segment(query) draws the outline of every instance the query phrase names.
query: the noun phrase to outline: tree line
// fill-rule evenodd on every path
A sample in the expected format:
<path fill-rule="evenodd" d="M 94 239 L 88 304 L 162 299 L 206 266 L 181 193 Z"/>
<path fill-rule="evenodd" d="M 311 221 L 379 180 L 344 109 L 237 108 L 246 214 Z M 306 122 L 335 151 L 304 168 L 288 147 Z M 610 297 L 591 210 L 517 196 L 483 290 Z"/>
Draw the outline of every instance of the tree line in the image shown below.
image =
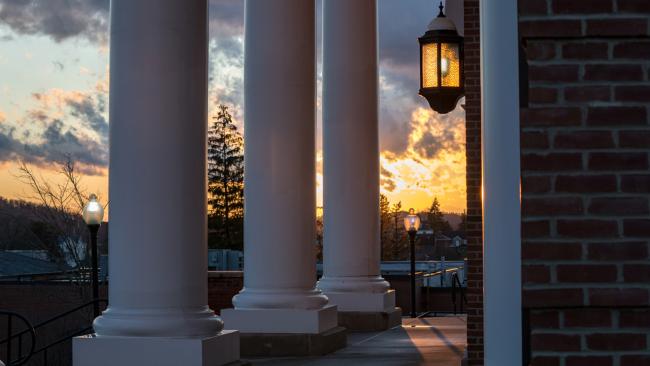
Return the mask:
<path fill-rule="evenodd" d="M 403 220 L 407 213 L 400 200 L 392 206 L 385 194 L 381 194 L 379 207 L 380 209 L 380 230 L 381 252 L 381 259 L 386 261 L 397 260 L 404 260 L 408 259 L 409 253 L 409 246 L 408 237 L 404 227 Z M 429 229 L 438 234 L 451 235 L 452 232 L 456 232 L 447 220 L 437 197 L 436 196 L 427 210 L 418 213 L 422 221 L 422 225 L 421 229 Z M 461 215 L 461 223 L 460 225 L 461 231 L 464 226 L 463 221 L 463 215 Z"/>
<path fill-rule="evenodd" d="M 73 161 L 69 159 L 59 164 L 59 171 L 63 178 L 63 184 L 54 184 L 39 178 L 26 164 L 21 163 L 17 177 L 35 194 L 29 198 L 35 202 L 0 200 L 0 249 L 25 248 L 25 242 L 37 243 L 27 247 L 46 250 L 54 261 L 65 262 L 68 257 L 78 266 L 84 264 L 86 231 L 80 212 L 88 198 Z M 244 194 L 244 162 L 243 139 L 227 106 L 220 104 L 208 128 L 207 161 L 208 195 L 208 248 L 243 250 Z M 383 193 L 379 200 L 381 251 L 382 260 L 404 260 L 408 254 L 408 239 L 403 227 L 403 218 L 406 213 L 401 202 L 392 204 Z M 435 198 L 427 210 L 420 213 L 425 228 L 432 229 L 438 233 L 448 233 L 454 231 L 441 209 L 439 199 Z M 315 242 L 318 252 L 322 254 L 323 234 L 322 216 L 316 221 L 317 231 Z M 107 253 L 106 245 L 100 244 L 100 252 Z"/>

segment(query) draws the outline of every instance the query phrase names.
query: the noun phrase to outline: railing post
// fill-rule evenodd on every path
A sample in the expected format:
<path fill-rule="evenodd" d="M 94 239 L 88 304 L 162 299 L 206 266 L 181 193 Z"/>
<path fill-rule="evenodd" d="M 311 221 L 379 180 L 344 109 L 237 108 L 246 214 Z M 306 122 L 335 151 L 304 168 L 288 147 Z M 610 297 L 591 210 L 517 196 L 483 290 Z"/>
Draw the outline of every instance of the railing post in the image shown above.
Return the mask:
<path fill-rule="evenodd" d="M 452 299 L 454 315 L 458 314 L 456 312 L 457 307 L 456 304 L 456 283 L 454 279 L 455 279 L 455 275 L 456 274 L 452 275 L 452 287 L 451 291 L 452 295 Z"/>
<path fill-rule="evenodd" d="M 22 334 L 23 334 L 22 332 L 18 334 L 18 359 L 20 360 L 22 357 Z"/>
<path fill-rule="evenodd" d="M 7 345 L 7 365 L 11 365 L 12 355 L 12 319 L 13 315 L 12 314 L 8 314 L 7 329 L 8 338 Z"/>

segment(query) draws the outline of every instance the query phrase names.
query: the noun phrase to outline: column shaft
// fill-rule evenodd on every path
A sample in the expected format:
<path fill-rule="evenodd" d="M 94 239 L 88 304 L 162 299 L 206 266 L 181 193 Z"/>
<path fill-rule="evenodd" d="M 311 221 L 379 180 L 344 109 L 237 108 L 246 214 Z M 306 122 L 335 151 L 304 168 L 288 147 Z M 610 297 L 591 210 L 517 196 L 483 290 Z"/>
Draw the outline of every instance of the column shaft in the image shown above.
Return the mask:
<path fill-rule="evenodd" d="M 207 306 L 206 211 L 207 33 L 207 0 L 150 0 L 115 0 L 111 2 L 110 151 L 109 196 L 110 200 L 109 253 L 109 309 L 94 322 L 97 335 L 146 336 L 192 336 L 215 335 L 222 329 L 222 323 Z"/>
<path fill-rule="evenodd" d="M 315 4 L 313 0 L 247 0 L 245 10 L 245 219 L 244 227 L 245 249 L 244 289 L 232 300 L 236 309 L 321 309 L 328 300 L 315 289 L 316 270 L 315 257 L 315 75 Z"/>
<path fill-rule="evenodd" d="M 323 129 L 324 179 L 324 275 L 318 286 L 341 310 L 392 310 L 394 304 L 380 296 L 367 301 L 344 301 L 339 293 L 346 293 L 356 296 L 360 293 L 385 294 L 389 284 L 380 276 L 379 194 L 378 100 L 377 21 L 376 0 L 323 0 L 324 27 L 323 74 Z"/>
<path fill-rule="evenodd" d="M 498 2 L 480 1 L 480 16 L 482 149 L 483 223 L 484 250 L 483 267 L 485 365 L 492 366 L 521 365 L 521 259 L 520 172 L 519 113 L 518 70 L 517 2 L 512 0 Z"/>

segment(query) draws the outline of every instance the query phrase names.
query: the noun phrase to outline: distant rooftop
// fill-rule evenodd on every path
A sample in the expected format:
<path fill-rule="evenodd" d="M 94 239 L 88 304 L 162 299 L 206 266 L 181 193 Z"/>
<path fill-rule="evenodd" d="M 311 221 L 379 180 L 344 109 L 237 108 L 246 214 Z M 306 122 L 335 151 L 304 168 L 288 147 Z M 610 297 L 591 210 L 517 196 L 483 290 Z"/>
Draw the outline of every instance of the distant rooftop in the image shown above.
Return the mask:
<path fill-rule="evenodd" d="M 64 265 L 60 265 L 49 261 L 35 258 L 26 255 L 5 251 L 0 251 L 0 278 L 9 278 L 40 275 L 55 274 L 61 273 L 70 270 L 70 268 Z"/>

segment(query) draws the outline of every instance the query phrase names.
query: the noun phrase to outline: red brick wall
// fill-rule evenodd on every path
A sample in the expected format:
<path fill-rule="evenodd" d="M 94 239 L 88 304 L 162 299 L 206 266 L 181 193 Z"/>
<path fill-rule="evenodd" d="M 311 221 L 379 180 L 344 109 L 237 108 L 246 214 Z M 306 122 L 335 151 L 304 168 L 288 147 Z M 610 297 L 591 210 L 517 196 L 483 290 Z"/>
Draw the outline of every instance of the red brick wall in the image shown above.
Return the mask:
<path fill-rule="evenodd" d="M 466 162 L 467 208 L 467 238 L 468 242 L 467 253 L 467 266 L 468 330 L 468 365 L 483 365 L 483 300 L 482 285 L 483 275 L 481 185 L 481 161 L 480 68 L 479 33 L 479 0 L 464 0 L 464 8 L 465 54 L 466 124 Z"/>
<path fill-rule="evenodd" d="M 219 314 L 222 309 L 233 307 L 232 301 L 232 297 L 236 295 L 243 287 L 243 271 L 208 271 L 208 306 L 218 314 Z"/>
<path fill-rule="evenodd" d="M 533 365 L 574 366 L 584 365 L 627 366 L 650 365 L 650 262 L 649 251 L 650 229 L 650 174 L 649 169 L 650 135 L 648 103 L 650 99 L 648 76 L 650 69 L 650 0 L 519 0 L 520 34 L 525 43 L 529 62 L 530 106 L 521 113 L 522 181 L 522 244 L 524 307 L 529 309 Z"/>
<path fill-rule="evenodd" d="M 650 173 L 649 169 L 650 137 L 650 0 L 519 0 L 520 36 L 525 44 L 529 66 L 529 108 L 523 109 L 521 123 L 523 205 L 522 210 L 523 301 L 530 323 L 530 352 L 534 365 L 612 365 L 625 366 L 650 365 Z M 469 290 L 468 347 L 469 365 L 483 365 L 482 310 L 482 246 L 480 196 L 480 97 L 478 0 L 465 0 L 467 157 Z"/>

